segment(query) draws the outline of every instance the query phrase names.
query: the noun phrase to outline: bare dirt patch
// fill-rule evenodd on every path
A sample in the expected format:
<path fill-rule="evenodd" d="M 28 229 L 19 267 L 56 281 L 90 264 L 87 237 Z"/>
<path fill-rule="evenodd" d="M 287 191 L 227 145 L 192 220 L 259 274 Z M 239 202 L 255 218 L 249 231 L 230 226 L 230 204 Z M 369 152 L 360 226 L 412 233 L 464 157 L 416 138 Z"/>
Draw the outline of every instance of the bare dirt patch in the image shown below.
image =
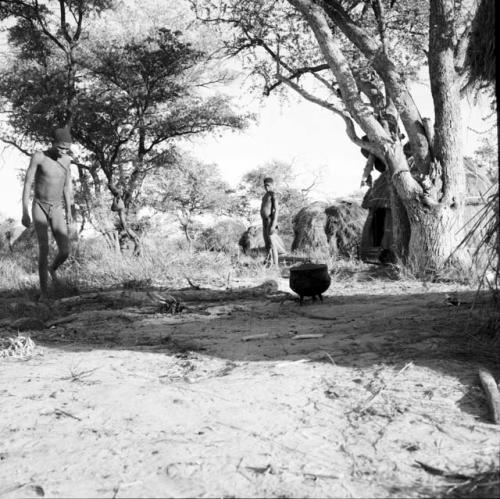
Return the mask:
<path fill-rule="evenodd" d="M 468 305 L 474 298 L 474 292 L 457 286 L 383 280 L 361 275 L 350 283 L 333 283 L 322 304 L 307 302 L 302 308 L 288 291 L 286 278 L 277 279 L 278 286 L 247 282 L 245 289 L 123 290 L 94 293 L 61 299 L 48 308 L 13 298 L 3 300 L 0 338 L 14 337 L 20 329 L 34 341 L 37 348 L 25 359 L 0 358 L 0 497 L 203 497 L 429 497 L 499 463 L 500 427 L 488 423 L 487 405 L 477 379 L 478 363 L 461 351 L 459 339 L 471 318 Z M 179 313 L 169 313 L 159 298 L 174 297 L 186 307 Z"/>

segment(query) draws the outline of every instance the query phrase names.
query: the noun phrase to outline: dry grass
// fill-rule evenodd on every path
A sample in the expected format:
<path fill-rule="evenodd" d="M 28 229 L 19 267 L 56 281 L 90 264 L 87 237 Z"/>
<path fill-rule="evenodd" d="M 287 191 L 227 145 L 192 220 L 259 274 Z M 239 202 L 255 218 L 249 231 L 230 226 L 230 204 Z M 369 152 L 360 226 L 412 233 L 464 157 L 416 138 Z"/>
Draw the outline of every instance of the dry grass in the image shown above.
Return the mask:
<path fill-rule="evenodd" d="M 259 278 L 265 280 L 272 277 L 276 271 L 264 267 L 264 258 L 252 258 L 239 254 L 237 247 L 233 253 L 197 250 L 184 247 L 182 242 L 165 240 L 152 237 L 143 241 L 143 254 L 139 257 L 116 252 L 108 247 L 103 239 L 80 240 L 72 255 L 59 271 L 60 281 L 55 290 L 57 295 L 66 295 L 82 291 L 120 287 L 133 288 L 172 286 L 185 287 L 189 285 L 188 280 L 195 285 L 230 286 L 232 279 Z M 37 256 L 31 248 L 17 253 L 5 253 L 0 260 L 0 291 L 16 294 L 32 294 L 38 291 Z M 51 259 L 55 250 L 51 248 Z"/>
<path fill-rule="evenodd" d="M 29 336 L 18 335 L 17 337 L 0 338 L 0 358 L 4 358 L 9 357 L 19 359 L 26 359 L 31 357 L 36 354 L 37 347 L 34 342 Z"/>
<path fill-rule="evenodd" d="M 462 483 L 452 486 L 441 495 L 438 497 L 445 499 L 471 499 L 496 498 L 500 497 L 500 468 L 497 466 L 491 466 L 491 469 L 476 474 L 469 479 Z"/>

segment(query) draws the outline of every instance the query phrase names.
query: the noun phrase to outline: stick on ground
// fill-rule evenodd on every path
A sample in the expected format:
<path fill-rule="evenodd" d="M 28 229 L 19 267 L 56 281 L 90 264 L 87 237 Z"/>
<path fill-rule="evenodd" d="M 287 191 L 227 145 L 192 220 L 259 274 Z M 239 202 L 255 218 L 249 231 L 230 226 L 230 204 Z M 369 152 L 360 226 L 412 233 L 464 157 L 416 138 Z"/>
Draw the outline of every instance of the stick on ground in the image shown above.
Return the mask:
<path fill-rule="evenodd" d="M 494 378 L 490 372 L 484 369 L 479 369 L 479 372 L 478 372 L 481 384 L 485 392 L 487 398 L 491 413 L 492 421 L 496 424 L 500 424 L 500 394 L 496 383 Z"/>

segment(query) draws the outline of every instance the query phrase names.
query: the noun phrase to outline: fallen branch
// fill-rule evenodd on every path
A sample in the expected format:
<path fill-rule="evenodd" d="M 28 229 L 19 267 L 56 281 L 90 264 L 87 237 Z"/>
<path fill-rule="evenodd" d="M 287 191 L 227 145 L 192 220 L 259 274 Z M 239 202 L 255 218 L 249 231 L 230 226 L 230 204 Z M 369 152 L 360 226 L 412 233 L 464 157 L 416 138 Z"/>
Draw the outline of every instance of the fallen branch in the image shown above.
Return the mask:
<path fill-rule="evenodd" d="M 483 388 L 490 408 L 491 413 L 491 417 L 494 424 L 500 424 L 500 394 L 496 383 L 494 378 L 490 372 L 484 369 L 479 369 L 479 373 L 478 371 L 480 381 Z"/>

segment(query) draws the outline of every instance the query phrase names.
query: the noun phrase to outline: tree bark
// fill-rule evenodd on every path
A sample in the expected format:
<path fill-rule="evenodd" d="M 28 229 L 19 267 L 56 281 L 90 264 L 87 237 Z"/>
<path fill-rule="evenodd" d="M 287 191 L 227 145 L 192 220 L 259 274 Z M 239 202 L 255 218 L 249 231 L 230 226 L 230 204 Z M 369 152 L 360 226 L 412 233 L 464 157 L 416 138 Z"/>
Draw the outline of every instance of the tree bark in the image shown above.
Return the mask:
<path fill-rule="evenodd" d="M 408 262 L 408 256 L 411 231 L 410 221 L 407 213 L 406 208 L 397 193 L 393 185 L 390 187 L 392 223 L 392 251 L 405 266 Z"/>
<path fill-rule="evenodd" d="M 458 246 L 460 230 L 462 226 L 461 218 L 455 209 L 441 203 L 429 209 L 418 205 L 412 210 L 407 210 L 411 228 L 411 234 L 409 244 L 410 266 L 417 270 L 418 274 L 432 273 L 440 270 L 447 262 Z M 456 260 L 460 260 L 458 253 Z"/>
<path fill-rule="evenodd" d="M 454 0 L 432 0 L 430 4 L 429 31 L 429 72 L 435 111 L 435 135 L 433 147 L 436 160 L 431 171 L 431 180 L 435 183 L 440 181 L 443 187 L 436 185 L 442 192 L 441 202 L 462 207 L 464 201 L 465 185 L 465 172 L 463 164 L 462 141 L 463 140 L 460 103 L 460 80 L 455 69 L 455 45 Z"/>

